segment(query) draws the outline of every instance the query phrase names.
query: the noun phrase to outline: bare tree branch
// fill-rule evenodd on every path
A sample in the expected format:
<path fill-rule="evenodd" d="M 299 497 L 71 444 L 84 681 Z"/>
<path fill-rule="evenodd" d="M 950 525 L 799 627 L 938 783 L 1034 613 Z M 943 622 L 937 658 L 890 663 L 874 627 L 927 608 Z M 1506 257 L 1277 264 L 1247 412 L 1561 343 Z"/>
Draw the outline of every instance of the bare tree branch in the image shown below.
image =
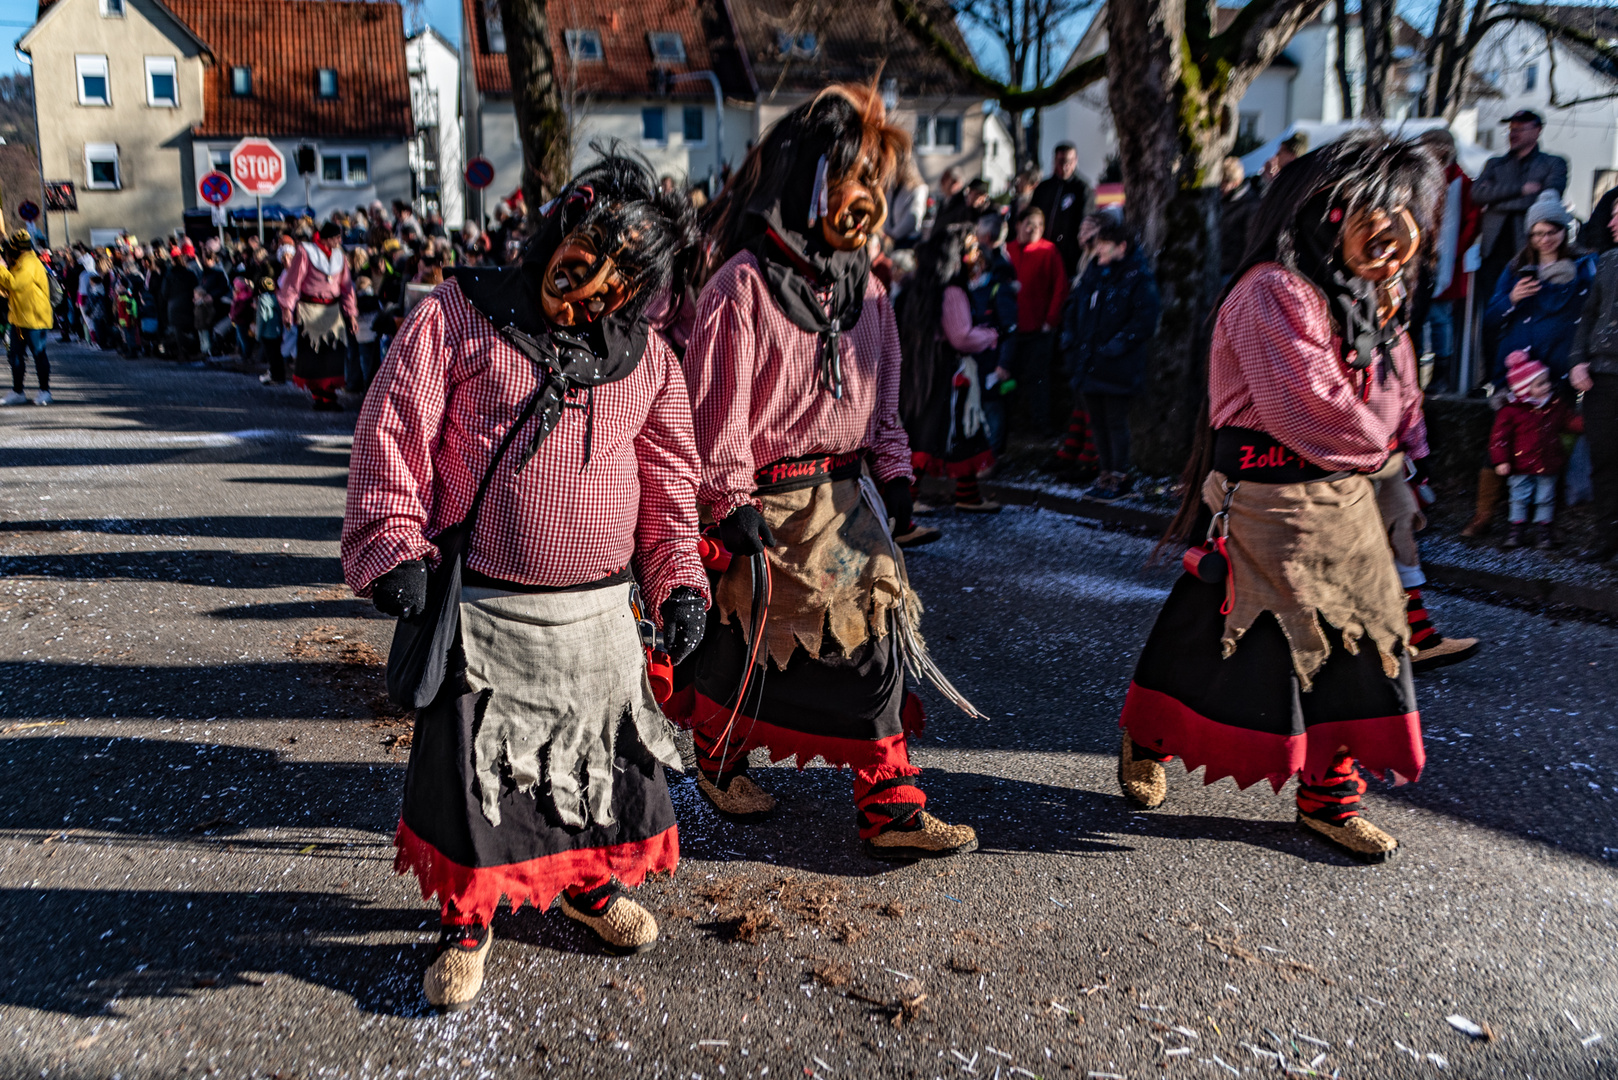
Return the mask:
<path fill-rule="evenodd" d="M 1024 89 L 995 79 L 983 72 L 971 57 L 959 49 L 936 28 L 928 14 L 913 0 L 892 0 L 893 10 L 903 26 L 917 37 L 922 44 L 951 67 L 972 89 L 997 101 L 1008 113 L 1047 107 L 1063 100 L 1106 76 L 1105 54 L 1090 58 L 1066 70 L 1051 83 Z"/>

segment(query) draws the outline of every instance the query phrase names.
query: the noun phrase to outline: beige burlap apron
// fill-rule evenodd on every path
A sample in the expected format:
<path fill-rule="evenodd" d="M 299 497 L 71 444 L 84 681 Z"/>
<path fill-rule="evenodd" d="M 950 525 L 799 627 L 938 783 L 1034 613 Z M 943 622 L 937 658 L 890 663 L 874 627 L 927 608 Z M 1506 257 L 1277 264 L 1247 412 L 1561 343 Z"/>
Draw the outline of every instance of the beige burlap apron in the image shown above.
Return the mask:
<path fill-rule="evenodd" d="M 772 589 L 765 637 L 769 655 L 783 669 L 798 644 L 817 659 L 827 647 L 826 636 L 845 654 L 874 637 L 880 638 L 889 632 L 889 613 L 906 593 L 901 586 L 901 570 L 892 553 L 885 523 L 862 498 L 858 479 L 848 479 L 761 496 L 762 514 L 780 546 L 767 550 Z M 736 621 L 747 635 L 753 598 L 750 560 L 735 559 L 720 580 L 715 600 L 725 622 Z M 919 624 L 919 605 L 912 603 L 912 624 Z"/>
<path fill-rule="evenodd" d="M 1399 673 L 1398 652 L 1410 639 L 1404 593 L 1396 571 L 1372 477 L 1356 475 L 1341 479 L 1289 484 L 1240 483 L 1228 492 L 1229 535 L 1227 547 L 1234 589 L 1222 638 L 1223 654 L 1228 658 L 1262 612 L 1272 612 L 1285 634 L 1302 691 L 1307 691 L 1331 651 L 1320 621 L 1340 630 L 1345 650 L 1356 655 L 1364 641 L 1377 651 L 1385 674 L 1392 679 Z M 1216 470 L 1204 480 L 1203 499 L 1216 513 L 1227 504 L 1227 477 Z M 1378 479 L 1391 474 L 1386 468 L 1375 474 Z M 1396 455 L 1398 469 L 1403 469 L 1403 455 Z"/>
<path fill-rule="evenodd" d="M 333 345 L 341 345 L 347 342 L 347 328 L 340 303 L 320 304 L 300 300 L 296 306 L 296 319 L 301 335 L 317 350 Z"/>

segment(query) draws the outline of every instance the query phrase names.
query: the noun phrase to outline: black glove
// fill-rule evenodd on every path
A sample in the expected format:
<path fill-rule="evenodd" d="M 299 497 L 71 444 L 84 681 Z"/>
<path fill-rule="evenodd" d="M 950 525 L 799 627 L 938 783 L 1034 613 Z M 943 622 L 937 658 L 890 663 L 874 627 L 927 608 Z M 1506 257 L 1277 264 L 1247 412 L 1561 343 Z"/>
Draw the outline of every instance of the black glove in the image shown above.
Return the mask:
<path fill-rule="evenodd" d="M 417 559 L 403 562 L 375 580 L 372 585 L 373 603 L 377 610 L 400 619 L 413 619 L 424 613 L 427 600 L 428 570 L 424 560 Z"/>
<path fill-rule="evenodd" d="M 758 554 L 766 547 L 776 547 L 777 543 L 759 510 L 750 504 L 744 504 L 735 510 L 719 524 L 720 538 L 729 552 L 734 556 L 746 558 Z"/>
<path fill-rule="evenodd" d="M 882 486 L 882 495 L 888 517 L 894 520 L 893 531 L 896 536 L 910 532 L 912 528 L 913 498 L 909 479 L 902 477 L 896 477 Z"/>
<path fill-rule="evenodd" d="M 706 602 L 699 591 L 688 586 L 674 588 L 660 608 L 662 620 L 664 646 L 674 664 L 678 664 L 693 652 L 703 639 L 706 622 Z"/>

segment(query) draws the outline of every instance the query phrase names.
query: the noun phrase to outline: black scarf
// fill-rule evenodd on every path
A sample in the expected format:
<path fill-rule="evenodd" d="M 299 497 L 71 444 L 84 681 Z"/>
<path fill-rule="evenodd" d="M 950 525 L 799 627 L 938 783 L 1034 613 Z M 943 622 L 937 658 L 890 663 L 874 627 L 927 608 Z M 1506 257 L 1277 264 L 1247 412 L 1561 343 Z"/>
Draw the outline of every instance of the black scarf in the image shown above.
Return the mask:
<path fill-rule="evenodd" d="M 816 195 L 814 187 L 822 162 L 833 148 L 829 139 L 796 132 L 783 140 L 760 185 L 746 205 L 746 214 L 756 229 L 745 247 L 754 255 L 777 306 L 797 328 L 819 336 L 817 365 L 821 387 L 841 399 L 843 384 L 838 343 L 840 335 L 853 329 L 862 314 L 871 260 L 866 248 L 851 252 L 834 250 L 825 240 L 818 222 L 809 221 Z M 821 300 L 830 291 L 830 305 Z"/>
<path fill-rule="evenodd" d="M 1392 353 L 1408 314 L 1408 305 L 1404 303 L 1386 323 L 1380 322 L 1376 284 L 1348 273 L 1341 265 L 1339 239 L 1347 210 L 1341 202 L 1332 202 L 1330 190 L 1311 197 L 1299 211 L 1292 240 L 1297 270 L 1325 293 L 1332 322 L 1342 343 L 1341 360 L 1352 369 L 1366 373 L 1379 358 L 1378 381 L 1385 386 L 1394 372 Z"/>
<path fill-rule="evenodd" d="M 585 409 L 586 425 L 581 470 L 588 465 L 592 450 L 594 388 L 623 379 L 635 370 L 645 351 L 648 330 L 643 320 L 612 315 L 572 331 L 551 326 L 544 317 L 538 282 L 551 253 L 537 259 L 538 251 L 529 251 L 520 268 L 456 268 L 450 271 L 470 303 L 500 331 L 502 337 L 527 357 L 535 367 L 539 400 L 532 435 L 514 470 L 520 472 L 560 420 L 564 407 Z M 583 394 L 583 401 L 568 400 L 577 393 Z"/>

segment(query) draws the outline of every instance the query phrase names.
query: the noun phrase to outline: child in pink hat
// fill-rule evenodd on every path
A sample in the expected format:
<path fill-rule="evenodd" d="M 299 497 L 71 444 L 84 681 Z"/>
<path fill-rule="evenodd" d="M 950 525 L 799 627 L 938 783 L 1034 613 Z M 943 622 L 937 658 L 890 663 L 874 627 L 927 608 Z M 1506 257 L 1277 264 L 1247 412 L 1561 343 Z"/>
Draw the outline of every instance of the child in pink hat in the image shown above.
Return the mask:
<path fill-rule="evenodd" d="M 1506 374 L 1511 399 L 1496 414 L 1490 445 L 1490 460 L 1497 474 L 1507 478 L 1510 528 L 1502 547 L 1510 549 L 1529 544 L 1529 513 L 1532 508 L 1534 525 L 1540 529 L 1534 546 L 1545 551 L 1559 545 L 1554 520 L 1557 482 L 1567 462 L 1568 452 L 1561 436 L 1582 431 L 1582 420 L 1566 400 L 1554 394 L 1549 369 L 1523 349 L 1508 354 Z"/>

